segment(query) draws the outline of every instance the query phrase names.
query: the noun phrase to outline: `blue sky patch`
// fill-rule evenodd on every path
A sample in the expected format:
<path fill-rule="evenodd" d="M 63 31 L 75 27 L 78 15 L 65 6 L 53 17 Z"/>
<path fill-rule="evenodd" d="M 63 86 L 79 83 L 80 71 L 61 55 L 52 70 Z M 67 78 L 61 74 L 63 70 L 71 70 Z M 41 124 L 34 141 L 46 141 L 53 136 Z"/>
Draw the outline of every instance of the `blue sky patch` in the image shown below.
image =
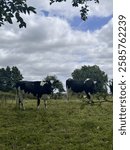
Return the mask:
<path fill-rule="evenodd" d="M 88 18 L 86 21 L 82 21 L 80 17 L 76 17 L 71 21 L 69 21 L 70 24 L 72 28 L 76 30 L 87 31 L 87 30 L 94 31 L 98 29 L 99 29 L 106 24 L 111 20 L 113 16 L 111 15 L 107 17 L 95 17 L 97 16 L 89 17 Z"/>
<path fill-rule="evenodd" d="M 41 14 L 42 13 L 47 17 L 49 14 L 49 12 L 44 10 L 41 10 Z"/>

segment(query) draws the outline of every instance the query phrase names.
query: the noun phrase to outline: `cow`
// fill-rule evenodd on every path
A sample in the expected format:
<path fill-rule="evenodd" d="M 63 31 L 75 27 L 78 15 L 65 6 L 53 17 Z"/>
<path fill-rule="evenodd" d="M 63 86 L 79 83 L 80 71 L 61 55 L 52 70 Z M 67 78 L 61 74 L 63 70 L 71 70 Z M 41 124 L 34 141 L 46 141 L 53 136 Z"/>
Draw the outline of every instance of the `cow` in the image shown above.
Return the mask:
<path fill-rule="evenodd" d="M 67 98 L 69 101 L 69 93 L 70 89 L 71 91 L 76 93 L 85 92 L 86 95 L 89 101 L 89 102 L 93 103 L 91 96 L 91 94 L 95 93 L 95 87 L 96 81 L 91 80 L 93 79 L 88 78 L 84 81 L 76 80 L 70 78 L 66 80 L 66 84 L 67 94 Z"/>
<path fill-rule="evenodd" d="M 37 99 L 37 108 L 39 109 L 40 104 L 40 100 L 42 96 L 42 95 L 51 94 L 53 93 L 53 87 L 54 81 L 52 80 L 48 80 L 50 81 L 21 81 L 17 82 L 15 86 L 16 88 L 16 92 L 18 99 L 19 108 L 23 107 L 21 108 L 24 109 L 23 100 L 23 92 L 26 93 L 30 94 L 28 93 L 30 93 L 36 97 Z M 45 97 L 44 99 L 44 105 L 46 109 L 47 107 L 47 103 Z"/>

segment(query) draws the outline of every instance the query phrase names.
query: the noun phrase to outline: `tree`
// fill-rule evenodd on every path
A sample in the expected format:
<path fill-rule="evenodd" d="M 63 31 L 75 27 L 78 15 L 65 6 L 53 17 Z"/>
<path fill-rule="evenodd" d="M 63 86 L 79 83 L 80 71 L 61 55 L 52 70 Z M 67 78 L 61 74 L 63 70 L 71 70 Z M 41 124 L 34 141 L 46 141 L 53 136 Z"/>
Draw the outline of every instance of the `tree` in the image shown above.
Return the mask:
<path fill-rule="evenodd" d="M 54 86 L 54 90 L 58 90 L 59 93 L 66 91 L 64 90 L 62 82 L 60 80 L 59 81 L 55 75 L 51 75 L 53 76 L 48 76 L 43 80 L 48 81 L 53 80 L 54 81 L 53 88 Z"/>
<path fill-rule="evenodd" d="M 13 89 L 13 87 L 17 81 L 19 81 L 23 79 L 22 75 L 17 67 L 15 67 L 15 66 L 11 68 L 8 66 L 4 69 L 5 68 L 1 68 L 0 71 L 0 90 L 3 91 L 9 91 Z"/>
<path fill-rule="evenodd" d="M 72 0 L 72 6 L 75 7 L 79 7 L 77 6 L 81 5 L 81 11 L 80 9 L 81 19 L 85 21 L 87 18 L 89 9 L 87 8 L 89 7 L 88 2 L 93 1 L 96 3 L 99 3 L 99 0 Z M 64 2 L 62 1 L 66 2 L 66 0 L 50 0 L 50 5 L 54 3 L 55 2 Z"/>
<path fill-rule="evenodd" d="M 11 74 L 11 69 L 8 65 L 5 70 L 5 79 L 6 79 L 4 83 L 5 83 L 5 89 L 7 90 L 11 90 L 12 86 L 12 80 L 11 82 L 12 78 L 11 76 L 12 72 Z"/>
<path fill-rule="evenodd" d="M 19 28 L 26 27 L 26 23 L 25 22 L 21 16 L 21 14 L 28 14 L 26 13 L 30 14 L 30 12 L 36 13 L 35 8 L 31 6 L 28 6 L 26 2 L 26 0 L 0 0 L 0 26 L 4 25 L 5 22 L 7 22 L 11 24 L 13 24 L 13 20 L 11 20 L 15 17 L 17 21 L 19 24 Z"/>
<path fill-rule="evenodd" d="M 1 91 L 5 91 L 5 87 L 6 83 L 5 84 L 6 78 L 5 79 L 6 72 L 4 68 L 1 68 L 0 71 L 0 89 Z"/>
<path fill-rule="evenodd" d="M 16 85 L 14 84 L 21 80 L 23 79 L 23 77 L 19 69 L 15 66 L 13 66 L 11 70 L 11 75 L 12 85 Z"/>
<path fill-rule="evenodd" d="M 73 79 L 77 80 L 81 80 L 85 81 L 87 78 L 91 78 L 92 80 L 97 81 L 96 88 L 96 92 L 106 92 L 107 88 L 106 87 L 106 83 L 108 82 L 108 78 L 104 71 L 103 71 L 99 68 L 100 67 L 96 65 L 92 66 L 85 66 L 87 65 L 83 66 L 79 69 L 75 69 L 72 73 L 72 75 Z"/>

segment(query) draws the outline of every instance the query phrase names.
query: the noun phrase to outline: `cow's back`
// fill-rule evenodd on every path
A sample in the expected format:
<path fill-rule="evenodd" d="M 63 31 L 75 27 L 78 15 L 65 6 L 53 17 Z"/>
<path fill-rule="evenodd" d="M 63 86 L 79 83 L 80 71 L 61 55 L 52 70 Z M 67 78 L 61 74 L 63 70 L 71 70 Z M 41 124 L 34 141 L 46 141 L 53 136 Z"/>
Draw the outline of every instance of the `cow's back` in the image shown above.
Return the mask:
<path fill-rule="evenodd" d="M 67 80 L 66 81 L 66 88 L 73 90 L 72 91 L 77 93 L 78 92 L 82 92 L 84 89 L 83 83 L 84 85 L 83 81 L 73 80 L 74 79 L 69 79 Z"/>

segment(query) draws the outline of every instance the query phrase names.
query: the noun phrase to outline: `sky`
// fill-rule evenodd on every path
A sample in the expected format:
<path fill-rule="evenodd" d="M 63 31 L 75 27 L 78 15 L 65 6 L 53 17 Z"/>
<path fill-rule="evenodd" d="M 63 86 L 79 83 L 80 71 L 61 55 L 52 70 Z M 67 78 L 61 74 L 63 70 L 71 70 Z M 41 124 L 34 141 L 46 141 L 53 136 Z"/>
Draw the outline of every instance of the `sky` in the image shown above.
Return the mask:
<path fill-rule="evenodd" d="M 50 6 L 49 1 L 37 0 L 28 0 L 28 4 L 33 6 L 36 8 L 37 14 L 25 15 L 23 17 L 27 24 L 27 28 L 19 29 L 18 25 L 15 20 L 13 25 L 6 23 L 4 26 L 0 27 L 0 68 L 5 68 L 8 66 L 17 66 L 22 74 L 25 80 L 40 80 L 44 79 L 48 75 L 56 75 L 59 80 L 65 84 L 65 80 L 70 77 L 74 69 L 80 68 L 85 65 L 87 66 L 98 65 L 102 71 L 104 71 L 107 75 L 110 80 L 113 76 L 113 12 L 113 0 L 100 0 L 100 4 L 96 4 L 93 2 L 90 3 L 88 19 L 85 22 L 80 19 L 80 7 L 74 9 L 71 5 L 71 1 L 67 0 L 67 2 L 57 3 Z"/>

